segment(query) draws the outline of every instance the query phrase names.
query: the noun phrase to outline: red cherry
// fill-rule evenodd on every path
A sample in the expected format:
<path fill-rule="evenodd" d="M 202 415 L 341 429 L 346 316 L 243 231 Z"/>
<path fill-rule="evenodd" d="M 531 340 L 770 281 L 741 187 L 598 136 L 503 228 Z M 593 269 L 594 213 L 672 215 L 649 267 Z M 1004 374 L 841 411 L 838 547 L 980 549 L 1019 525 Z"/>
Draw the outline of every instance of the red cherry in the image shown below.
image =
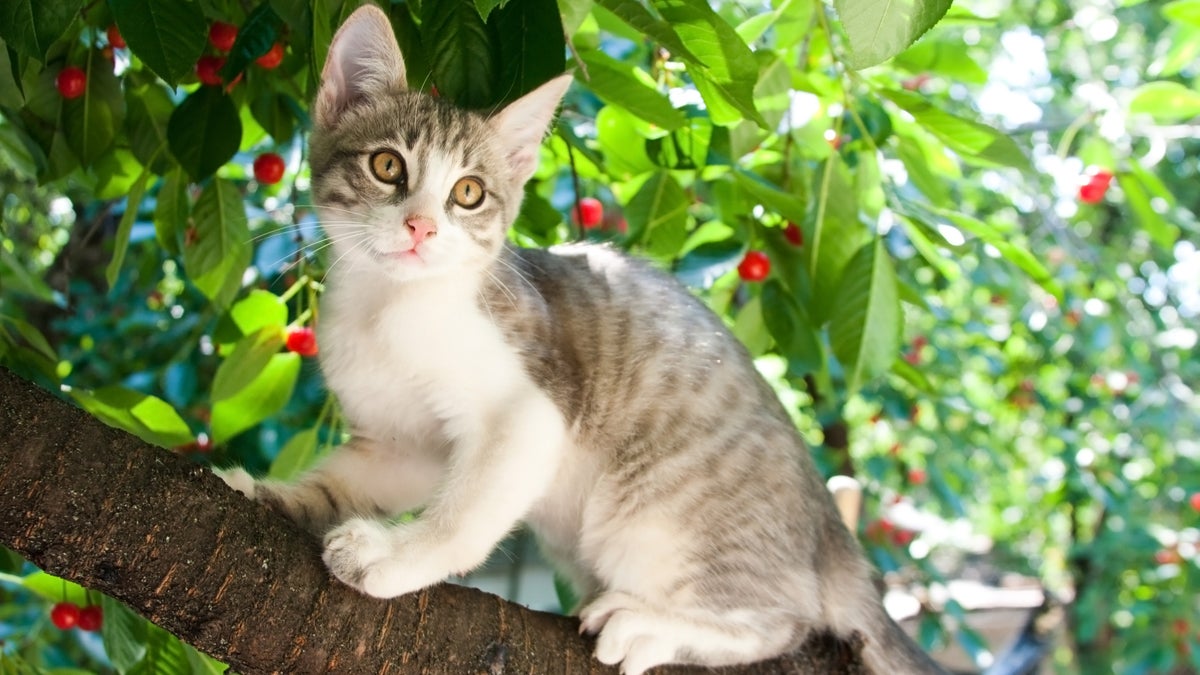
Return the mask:
<path fill-rule="evenodd" d="M 256 179 L 261 183 L 269 185 L 277 183 L 282 179 L 285 171 L 285 162 L 281 156 L 275 153 L 264 153 L 256 158 L 253 163 L 253 172 Z"/>
<path fill-rule="evenodd" d="M 106 30 L 108 41 L 111 46 L 115 48 L 126 48 L 127 45 L 116 24 L 111 24 Z"/>
<path fill-rule="evenodd" d="M 1161 549 L 1155 553 L 1154 559 L 1156 563 L 1160 565 L 1175 564 L 1182 562 L 1182 557 L 1176 549 L 1172 548 L 1168 549 Z"/>
<path fill-rule="evenodd" d="M 202 56 L 197 62 L 195 68 L 196 74 L 198 78 L 203 84 L 216 86 L 222 84 L 222 79 L 219 72 L 224 66 L 226 61 L 225 57 L 213 56 Z"/>
<path fill-rule="evenodd" d="M 83 95 L 86 89 L 86 75 L 82 69 L 74 66 L 69 66 L 61 70 L 56 79 L 56 87 L 61 96 L 66 99 L 74 99 Z"/>
<path fill-rule="evenodd" d="M 284 49 L 281 43 L 275 43 L 266 53 L 256 59 L 256 63 L 261 67 L 265 69 L 273 69 L 279 66 L 283 59 L 284 53 Z"/>
<path fill-rule="evenodd" d="M 799 247 L 803 246 L 804 241 L 802 229 L 796 224 L 789 221 L 784 231 L 784 235 L 787 241 L 794 246 Z"/>
<path fill-rule="evenodd" d="M 924 469 L 914 468 L 909 470 L 907 475 L 909 483 L 916 485 L 922 485 L 926 483 L 927 479 L 927 474 Z"/>
<path fill-rule="evenodd" d="M 1193 510 L 1200 512 L 1200 492 L 1195 492 L 1190 495 L 1189 499 L 1189 503 Z"/>
<path fill-rule="evenodd" d="M 238 28 L 231 24 L 219 21 L 217 21 L 210 26 L 209 33 L 209 42 L 217 49 L 224 52 L 231 50 L 235 43 L 238 32 Z"/>
<path fill-rule="evenodd" d="M 604 211 L 603 205 L 601 201 L 593 197 L 586 197 L 579 200 L 578 204 L 572 211 L 572 215 L 574 222 L 586 229 L 591 229 L 600 225 L 603 219 Z"/>
<path fill-rule="evenodd" d="M 92 632 L 100 630 L 103 622 L 103 614 L 101 606 L 92 606 L 84 607 L 80 612 L 78 618 L 78 627 L 82 630 Z"/>
<path fill-rule="evenodd" d="M 1106 185 L 1090 182 L 1079 187 L 1079 200 L 1087 204 L 1097 204 L 1103 201 L 1107 189 Z"/>
<path fill-rule="evenodd" d="M 317 355 L 318 349 L 315 333 L 312 328 L 307 327 L 289 328 L 286 337 L 286 350 L 299 354 L 304 357 L 311 357 Z"/>
<path fill-rule="evenodd" d="M 891 534 L 892 542 L 896 545 L 902 547 L 909 545 L 915 538 L 916 534 L 910 530 L 898 529 Z"/>
<path fill-rule="evenodd" d="M 759 282 L 765 279 L 769 274 L 771 265 L 769 257 L 763 251 L 752 250 L 747 252 L 745 256 L 737 268 L 739 276 L 745 281 L 752 282 Z"/>
<path fill-rule="evenodd" d="M 59 602 L 52 607 L 50 614 L 51 621 L 55 626 L 61 630 L 66 630 L 75 627 L 79 622 L 81 614 L 80 608 L 73 603 L 67 602 Z"/>
<path fill-rule="evenodd" d="M 1089 182 L 1095 183 L 1107 187 L 1109 186 L 1114 178 L 1114 174 L 1105 169 L 1093 167 L 1089 171 Z"/>

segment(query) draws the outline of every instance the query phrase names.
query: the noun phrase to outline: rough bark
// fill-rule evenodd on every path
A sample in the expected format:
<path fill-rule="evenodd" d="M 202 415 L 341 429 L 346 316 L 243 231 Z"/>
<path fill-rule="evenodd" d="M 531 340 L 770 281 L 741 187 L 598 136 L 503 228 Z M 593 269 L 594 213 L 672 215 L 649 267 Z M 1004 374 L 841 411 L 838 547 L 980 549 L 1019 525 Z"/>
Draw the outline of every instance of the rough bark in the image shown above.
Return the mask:
<path fill-rule="evenodd" d="M 576 619 L 532 611 L 481 591 L 445 584 L 387 602 L 366 598 L 333 580 L 325 571 L 315 541 L 280 516 L 230 490 L 207 470 L 101 423 L 84 412 L 0 368 L 0 542 L 52 573 L 115 597 L 160 626 L 244 674 L 345 672 L 350 673 L 614 673 L 591 658 L 591 639 L 578 636 Z M 794 655 L 750 666 L 716 671 L 730 673 L 866 673 L 859 658 L 860 645 L 817 634 Z M 713 673 L 711 669 L 668 668 L 669 673 Z"/>

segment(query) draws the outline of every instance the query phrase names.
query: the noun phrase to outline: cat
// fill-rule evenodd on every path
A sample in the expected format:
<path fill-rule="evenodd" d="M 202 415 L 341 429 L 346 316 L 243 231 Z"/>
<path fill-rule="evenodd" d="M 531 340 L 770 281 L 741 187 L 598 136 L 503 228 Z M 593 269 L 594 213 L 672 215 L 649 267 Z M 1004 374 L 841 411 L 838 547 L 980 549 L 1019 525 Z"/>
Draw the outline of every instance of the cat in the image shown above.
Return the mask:
<path fill-rule="evenodd" d="M 324 559 L 333 576 L 369 596 L 390 599 L 475 568 L 520 520 L 531 526 L 546 554 L 579 591 L 581 630 L 597 635 L 594 657 L 631 675 L 668 662 L 713 666 L 762 660 L 797 647 L 816 626 L 865 636 L 864 659 L 879 673 L 939 672 L 881 608 L 870 567 L 839 515 L 789 416 L 744 349 L 714 314 L 669 276 L 606 246 L 579 244 L 536 250 L 514 247 L 505 240 L 539 160 L 539 149 L 572 76 L 554 78 L 487 118 L 407 87 L 404 62 L 385 13 L 366 5 L 347 19 L 332 42 L 314 107 L 310 152 L 314 201 L 334 250 L 318 324 L 321 372 L 340 402 L 353 437 L 293 484 L 254 479 L 241 468 L 222 472 L 227 484 L 283 513 L 324 538 Z M 415 519 L 395 523 L 394 516 L 420 508 Z"/>

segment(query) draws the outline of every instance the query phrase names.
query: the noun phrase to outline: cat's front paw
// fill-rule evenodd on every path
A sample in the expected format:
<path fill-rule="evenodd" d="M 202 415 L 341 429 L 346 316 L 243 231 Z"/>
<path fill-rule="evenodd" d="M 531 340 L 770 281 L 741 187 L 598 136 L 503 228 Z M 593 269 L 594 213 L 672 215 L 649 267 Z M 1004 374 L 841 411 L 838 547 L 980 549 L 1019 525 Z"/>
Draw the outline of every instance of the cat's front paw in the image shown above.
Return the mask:
<path fill-rule="evenodd" d="M 255 480 L 250 474 L 240 467 L 236 467 L 229 469 L 214 469 L 213 472 L 219 477 L 231 488 L 241 493 L 252 500 L 255 498 Z"/>
<path fill-rule="evenodd" d="M 664 632 L 664 626 L 669 626 L 670 622 L 658 617 L 633 596 L 619 592 L 609 592 L 602 595 L 580 611 L 581 633 L 598 634 L 594 655 L 597 660 L 608 665 L 620 665 L 621 675 L 640 675 L 650 668 L 675 661 L 678 655 L 678 646 Z"/>
<path fill-rule="evenodd" d="M 353 518 L 336 527 L 325 536 L 323 559 L 333 575 L 344 583 L 365 594 L 380 598 L 391 598 L 416 589 L 404 588 L 400 582 L 394 554 L 395 538 L 392 528 L 377 521 L 361 518 Z"/>

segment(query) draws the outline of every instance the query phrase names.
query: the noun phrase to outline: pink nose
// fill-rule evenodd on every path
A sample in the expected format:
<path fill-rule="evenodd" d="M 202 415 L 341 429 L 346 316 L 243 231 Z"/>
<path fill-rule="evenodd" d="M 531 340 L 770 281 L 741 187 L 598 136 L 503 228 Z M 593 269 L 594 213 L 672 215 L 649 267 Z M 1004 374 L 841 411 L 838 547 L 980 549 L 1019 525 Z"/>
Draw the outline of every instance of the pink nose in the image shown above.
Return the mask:
<path fill-rule="evenodd" d="M 421 216 L 412 216 L 406 219 L 405 224 L 409 231 L 413 241 L 414 248 L 420 244 L 426 239 L 431 238 L 436 235 L 437 231 L 434 221 L 428 218 Z"/>

